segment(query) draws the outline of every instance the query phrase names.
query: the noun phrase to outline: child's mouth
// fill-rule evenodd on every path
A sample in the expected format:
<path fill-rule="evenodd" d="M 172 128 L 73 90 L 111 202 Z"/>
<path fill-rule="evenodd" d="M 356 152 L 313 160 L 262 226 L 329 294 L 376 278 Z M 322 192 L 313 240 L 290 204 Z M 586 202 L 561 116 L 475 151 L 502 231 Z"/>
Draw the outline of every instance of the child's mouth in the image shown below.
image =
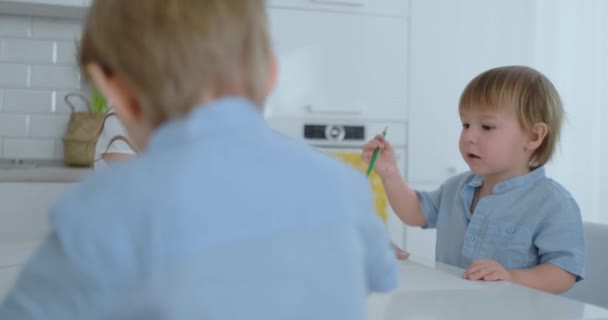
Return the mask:
<path fill-rule="evenodd" d="M 472 153 L 468 153 L 470 154 L 467 154 L 467 157 L 471 159 L 480 159 L 480 156 L 477 155 Z"/>

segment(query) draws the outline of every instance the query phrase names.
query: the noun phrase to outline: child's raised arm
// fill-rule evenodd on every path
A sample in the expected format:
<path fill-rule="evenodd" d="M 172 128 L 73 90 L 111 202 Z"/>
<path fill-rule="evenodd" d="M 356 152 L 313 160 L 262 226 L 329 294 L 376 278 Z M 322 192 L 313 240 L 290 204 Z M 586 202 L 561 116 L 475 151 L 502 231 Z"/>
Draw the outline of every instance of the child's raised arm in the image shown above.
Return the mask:
<path fill-rule="evenodd" d="M 374 171 L 381 177 L 387 197 L 391 206 L 399 218 L 408 225 L 413 226 L 422 226 L 426 225 L 426 220 L 421 207 L 419 199 L 415 191 L 410 188 L 401 177 L 396 163 L 394 150 L 391 144 L 385 139 L 383 135 L 377 135 L 374 139 L 367 143 L 363 148 L 362 159 L 369 163 L 373 153 L 376 148 L 380 148 L 381 152 L 376 160 L 374 167 Z"/>

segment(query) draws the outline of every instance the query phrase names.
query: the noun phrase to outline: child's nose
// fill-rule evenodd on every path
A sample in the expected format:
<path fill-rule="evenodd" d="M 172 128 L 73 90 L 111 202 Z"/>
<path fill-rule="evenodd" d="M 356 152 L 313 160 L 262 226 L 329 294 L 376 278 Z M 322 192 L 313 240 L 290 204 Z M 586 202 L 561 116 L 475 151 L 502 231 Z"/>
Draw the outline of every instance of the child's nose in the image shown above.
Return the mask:
<path fill-rule="evenodd" d="M 463 141 L 467 143 L 475 143 L 477 140 L 477 136 L 474 130 L 470 128 L 469 129 L 465 129 L 462 134 L 463 136 Z"/>

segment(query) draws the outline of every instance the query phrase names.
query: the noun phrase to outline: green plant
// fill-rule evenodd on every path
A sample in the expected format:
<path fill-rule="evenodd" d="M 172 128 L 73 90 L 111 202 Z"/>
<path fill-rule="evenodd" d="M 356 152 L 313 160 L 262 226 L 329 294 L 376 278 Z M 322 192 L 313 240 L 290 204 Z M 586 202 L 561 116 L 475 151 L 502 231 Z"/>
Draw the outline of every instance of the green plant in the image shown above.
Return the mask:
<path fill-rule="evenodd" d="M 91 97 L 91 107 L 93 112 L 100 113 L 106 112 L 107 108 L 108 108 L 107 103 L 107 101 L 103 95 L 99 92 L 97 88 L 93 86 L 92 88 Z"/>

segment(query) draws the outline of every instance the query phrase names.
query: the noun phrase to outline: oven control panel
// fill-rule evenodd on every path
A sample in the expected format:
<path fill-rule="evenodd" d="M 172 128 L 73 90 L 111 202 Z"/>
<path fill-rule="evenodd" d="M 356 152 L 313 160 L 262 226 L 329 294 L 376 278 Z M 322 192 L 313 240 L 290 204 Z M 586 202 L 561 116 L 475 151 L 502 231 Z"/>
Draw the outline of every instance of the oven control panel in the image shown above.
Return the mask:
<path fill-rule="evenodd" d="M 365 141 L 365 127 L 361 125 L 350 125 L 328 124 L 304 124 L 304 139 L 316 140 L 339 141 Z"/>

